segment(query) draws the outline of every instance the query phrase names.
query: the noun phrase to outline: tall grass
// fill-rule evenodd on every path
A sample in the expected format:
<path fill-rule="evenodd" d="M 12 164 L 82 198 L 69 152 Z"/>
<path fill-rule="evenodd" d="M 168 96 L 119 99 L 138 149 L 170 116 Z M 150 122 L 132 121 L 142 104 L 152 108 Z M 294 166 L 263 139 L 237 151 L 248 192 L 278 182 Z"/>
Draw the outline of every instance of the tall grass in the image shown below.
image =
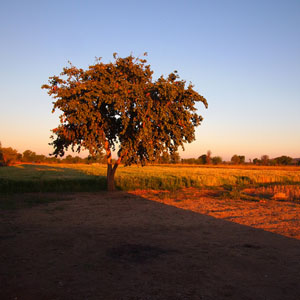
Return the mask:
<path fill-rule="evenodd" d="M 300 185 L 300 168 L 283 170 L 274 168 L 270 169 L 259 168 L 255 169 L 235 169 L 224 167 L 215 168 L 199 166 L 163 165 L 153 165 L 144 167 L 138 166 L 132 166 L 128 167 L 120 166 L 117 171 L 115 180 L 117 188 L 123 190 L 148 189 L 159 189 L 174 190 L 187 187 L 200 187 L 213 188 L 227 186 L 246 186 L 283 185 Z M 0 168 L 0 192 L 18 192 L 53 191 L 57 192 L 82 191 L 94 191 L 105 190 L 106 184 L 106 165 L 96 164 L 89 165 L 79 164 L 63 164 L 35 165 L 26 164 L 22 165 Z"/>

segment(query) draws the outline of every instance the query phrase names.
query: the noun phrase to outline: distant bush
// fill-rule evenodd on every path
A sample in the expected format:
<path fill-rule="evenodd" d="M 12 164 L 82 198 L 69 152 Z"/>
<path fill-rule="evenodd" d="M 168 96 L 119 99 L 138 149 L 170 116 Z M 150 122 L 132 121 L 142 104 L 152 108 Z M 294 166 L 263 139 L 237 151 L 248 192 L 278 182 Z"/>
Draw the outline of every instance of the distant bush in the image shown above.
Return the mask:
<path fill-rule="evenodd" d="M 278 157 L 273 159 L 276 163 L 276 164 L 281 165 L 291 165 L 293 163 L 293 159 L 291 157 L 283 155 L 283 156 Z"/>
<path fill-rule="evenodd" d="M 0 150 L 0 167 L 5 165 L 4 163 L 4 159 L 1 147 Z"/>
<path fill-rule="evenodd" d="M 222 162 L 222 158 L 220 156 L 216 156 L 212 158 L 212 163 L 215 165 L 223 163 Z"/>
<path fill-rule="evenodd" d="M 0 165 L 4 166 L 8 166 L 13 164 L 19 160 L 21 159 L 22 155 L 19 153 L 14 149 L 10 147 L 8 148 L 2 148 L 1 146 L 0 151 Z"/>
<path fill-rule="evenodd" d="M 296 159 L 294 159 L 291 157 L 285 155 L 281 156 L 271 159 L 267 156 L 269 155 L 264 155 L 260 158 L 262 159 L 254 158 L 253 160 L 253 164 L 258 165 L 268 165 L 272 166 L 281 165 L 299 165 L 299 162 L 300 160 Z"/>
<path fill-rule="evenodd" d="M 243 155 L 236 155 L 236 154 L 232 156 L 231 161 L 233 164 L 244 164 L 245 162 L 245 156 Z"/>

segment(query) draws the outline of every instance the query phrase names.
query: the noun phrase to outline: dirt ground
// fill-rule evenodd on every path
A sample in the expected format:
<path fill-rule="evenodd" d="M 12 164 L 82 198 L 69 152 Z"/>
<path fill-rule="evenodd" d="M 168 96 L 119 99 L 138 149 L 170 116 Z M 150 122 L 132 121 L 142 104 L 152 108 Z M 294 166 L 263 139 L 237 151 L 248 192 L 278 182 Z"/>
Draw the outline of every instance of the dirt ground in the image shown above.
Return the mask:
<path fill-rule="evenodd" d="M 133 193 L 116 192 L 64 194 L 60 195 L 61 201 L 15 210 L 1 210 L 0 215 L 0 300 L 38 300 L 143 299 L 147 300 L 156 299 L 242 299 L 269 300 L 300 299 L 300 204 L 274 201 L 264 202 L 257 202 L 223 199 L 212 192 L 189 189 L 183 191 L 173 192 L 137 191 Z"/>

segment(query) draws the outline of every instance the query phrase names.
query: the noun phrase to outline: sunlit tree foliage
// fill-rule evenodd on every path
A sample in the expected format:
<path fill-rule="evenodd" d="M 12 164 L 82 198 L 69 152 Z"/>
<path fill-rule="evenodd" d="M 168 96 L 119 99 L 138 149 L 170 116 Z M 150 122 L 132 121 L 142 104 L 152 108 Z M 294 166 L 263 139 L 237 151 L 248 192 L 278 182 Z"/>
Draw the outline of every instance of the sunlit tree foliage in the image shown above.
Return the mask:
<path fill-rule="evenodd" d="M 50 77 L 49 84 L 42 85 L 54 99 L 53 111 L 58 109 L 62 112 L 59 126 L 53 130 L 53 139 L 54 155 L 62 156 L 69 147 L 78 152 L 83 149 L 88 149 L 92 156 L 105 151 L 108 165 L 107 174 L 108 190 L 114 190 L 114 174 L 121 161 L 127 166 L 137 162 L 143 165 L 148 161 L 156 161 L 165 150 L 172 156 L 180 147 L 184 148 L 184 143 L 191 143 L 195 138 L 195 127 L 201 123 L 202 117 L 196 113 L 195 102 L 201 102 L 207 107 L 207 100 L 193 89 L 193 85 L 181 80 L 176 71 L 166 77 L 162 76 L 155 81 L 151 78 L 153 73 L 145 59 L 136 58 L 132 56 L 121 58 L 114 54 L 114 62 L 104 63 L 99 59 L 86 70 L 71 65 L 63 69 L 61 75 Z M 113 165 L 111 152 L 117 150 L 118 158 Z"/>

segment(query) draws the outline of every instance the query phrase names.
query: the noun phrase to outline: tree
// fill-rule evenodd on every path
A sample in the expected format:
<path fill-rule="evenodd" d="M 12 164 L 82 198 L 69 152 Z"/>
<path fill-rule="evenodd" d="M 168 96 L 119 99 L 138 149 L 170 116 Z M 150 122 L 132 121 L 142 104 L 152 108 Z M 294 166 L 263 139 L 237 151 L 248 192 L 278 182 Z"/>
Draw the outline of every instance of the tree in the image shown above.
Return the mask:
<path fill-rule="evenodd" d="M 206 160 L 206 164 L 211 164 L 211 156 L 212 152 L 209 150 L 207 151 Z"/>
<path fill-rule="evenodd" d="M 22 157 L 22 161 L 25 162 L 36 162 L 36 159 L 37 157 L 36 153 L 30 150 L 25 150 L 23 153 Z"/>
<path fill-rule="evenodd" d="M 262 155 L 261 158 L 261 163 L 264 165 L 268 165 L 270 160 L 268 155 Z"/>
<path fill-rule="evenodd" d="M 162 164 L 166 164 L 170 163 L 170 156 L 168 152 L 167 151 L 163 151 L 161 156 L 159 157 L 158 162 L 158 163 Z"/>
<path fill-rule="evenodd" d="M 291 157 L 284 155 L 276 158 L 274 158 L 274 162 L 275 160 L 276 164 L 281 165 L 288 165 L 292 164 L 293 159 Z"/>
<path fill-rule="evenodd" d="M 254 158 L 253 160 L 253 164 L 258 165 L 261 163 L 261 160 L 257 159 L 259 158 Z"/>
<path fill-rule="evenodd" d="M 187 159 L 181 159 L 181 163 L 186 164 L 200 164 L 198 159 L 193 158 L 189 158 Z"/>
<path fill-rule="evenodd" d="M 70 155 L 67 155 L 63 161 L 65 163 L 69 164 L 74 163 L 73 159 L 74 159 L 72 155 L 68 154 Z"/>
<path fill-rule="evenodd" d="M 240 163 L 240 159 L 238 155 L 236 155 L 236 154 L 232 156 L 231 161 L 233 164 L 239 164 Z"/>
<path fill-rule="evenodd" d="M 97 153 L 99 154 L 92 156 L 93 155 L 89 155 L 86 159 L 87 163 L 107 163 L 107 162 L 103 154 L 104 153 Z"/>
<path fill-rule="evenodd" d="M 41 154 L 40 155 L 36 155 L 36 159 L 35 162 L 37 163 L 41 163 L 46 162 L 47 159 L 45 155 Z"/>
<path fill-rule="evenodd" d="M 243 155 L 236 155 L 236 154 L 232 156 L 231 161 L 233 164 L 241 164 L 245 163 L 245 156 Z"/>
<path fill-rule="evenodd" d="M 205 154 L 202 155 L 198 157 L 199 164 L 206 164 L 207 162 L 207 155 Z"/>
<path fill-rule="evenodd" d="M 180 163 L 181 159 L 180 160 L 180 156 L 178 152 L 174 152 L 170 157 L 170 161 L 172 164 L 176 164 Z"/>
<path fill-rule="evenodd" d="M 146 65 L 146 60 L 132 57 L 119 58 L 114 53 L 114 62 L 104 63 L 99 59 L 86 70 L 80 69 L 71 64 L 62 71 L 61 76 L 49 77 L 49 83 L 42 86 L 54 100 L 53 112 L 57 109 L 61 110 L 60 125 L 53 130 L 52 141 L 55 156 L 62 156 L 69 147 L 78 152 L 83 149 L 88 149 L 92 156 L 105 150 L 107 161 L 107 190 L 114 190 L 114 176 L 117 168 L 121 161 L 126 165 L 137 163 L 144 165 L 148 161 L 156 161 L 165 150 L 172 155 L 180 147 L 184 148 L 184 143 L 190 143 L 195 139 L 194 128 L 201 123 L 202 117 L 196 113 L 195 102 L 201 102 L 207 107 L 207 100 L 195 91 L 192 84 L 186 86 L 186 82 L 180 79 L 176 70 L 166 78 L 162 76 L 155 81 L 152 80 L 152 72 L 150 65 Z M 118 158 L 114 165 L 112 161 L 112 153 L 117 150 Z"/>
<path fill-rule="evenodd" d="M 231 161 L 234 165 L 243 164 L 245 163 L 245 155 L 237 155 L 235 154 L 231 157 Z"/>
<path fill-rule="evenodd" d="M 223 163 L 222 162 L 222 158 L 219 156 L 214 156 L 216 157 L 212 157 L 212 163 L 215 165 Z"/>
<path fill-rule="evenodd" d="M 240 164 L 244 164 L 245 162 L 245 156 L 244 155 L 240 155 L 239 158 L 240 160 Z"/>
<path fill-rule="evenodd" d="M 17 152 L 18 151 L 10 147 L 6 148 L 2 148 L 1 146 L 0 153 L 1 151 L 0 157 L 1 161 L 1 165 L 6 166 L 7 166 L 11 165 L 20 160 L 21 160 L 21 154 Z"/>
<path fill-rule="evenodd" d="M 0 166 L 4 166 L 5 165 L 4 160 L 2 149 L 2 145 L 0 141 Z"/>

